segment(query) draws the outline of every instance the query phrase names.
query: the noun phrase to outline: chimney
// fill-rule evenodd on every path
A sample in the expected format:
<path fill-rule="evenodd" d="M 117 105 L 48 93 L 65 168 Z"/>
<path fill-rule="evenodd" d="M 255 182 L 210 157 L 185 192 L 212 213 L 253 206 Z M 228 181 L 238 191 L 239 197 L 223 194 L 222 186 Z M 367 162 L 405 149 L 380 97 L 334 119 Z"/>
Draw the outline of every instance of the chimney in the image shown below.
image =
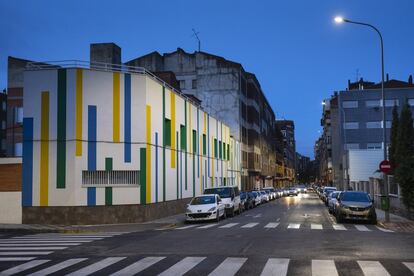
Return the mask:
<path fill-rule="evenodd" d="M 350 89 L 351 83 L 351 82 L 348 78 L 348 89 Z"/>
<path fill-rule="evenodd" d="M 387 72 L 386 77 L 386 82 L 390 81 L 389 80 L 389 74 Z"/>
<path fill-rule="evenodd" d="M 95 44 L 90 44 L 90 59 L 91 67 L 93 67 L 93 64 L 96 63 L 95 65 L 98 67 L 106 66 L 103 64 L 112 64 L 121 65 L 121 48 L 117 45 L 114 43 L 93 43 Z"/>
<path fill-rule="evenodd" d="M 409 85 L 412 85 L 413 83 L 413 79 L 412 75 L 409 75 L 408 82 Z"/>

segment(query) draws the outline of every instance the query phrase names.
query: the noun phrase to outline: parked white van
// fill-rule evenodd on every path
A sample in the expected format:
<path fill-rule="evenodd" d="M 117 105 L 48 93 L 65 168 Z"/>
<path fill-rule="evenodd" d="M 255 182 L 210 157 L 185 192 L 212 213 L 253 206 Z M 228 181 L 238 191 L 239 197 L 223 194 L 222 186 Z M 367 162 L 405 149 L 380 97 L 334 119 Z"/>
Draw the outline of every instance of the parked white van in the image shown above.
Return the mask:
<path fill-rule="evenodd" d="M 222 201 L 225 205 L 225 209 L 227 214 L 233 217 L 236 211 L 239 215 L 240 214 L 242 209 L 241 207 L 240 192 L 238 187 L 236 186 L 227 186 L 229 187 L 223 186 L 225 187 L 208 188 L 204 190 L 204 194 L 218 194 L 222 200 Z"/>

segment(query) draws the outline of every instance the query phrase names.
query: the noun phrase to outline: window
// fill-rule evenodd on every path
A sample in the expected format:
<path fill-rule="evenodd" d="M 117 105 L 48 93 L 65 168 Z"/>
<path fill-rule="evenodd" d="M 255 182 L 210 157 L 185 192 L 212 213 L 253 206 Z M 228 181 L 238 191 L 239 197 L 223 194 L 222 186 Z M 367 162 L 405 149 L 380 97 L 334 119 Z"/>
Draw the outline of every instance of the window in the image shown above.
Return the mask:
<path fill-rule="evenodd" d="M 180 89 L 185 89 L 185 80 L 179 80 L 179 83 Z"/>
<path fill-rule="evenodd" d="M 219 157 L 221 160 L 222 156 L 222 143 L 223 142 L 219 141 Z"/>
<path fill-rule="evenodd" d="M 227 160 L 230 160 L 230 146 L 228 143 L 227 148 Z"/>
<path fill-rule="evenodd" d="M 359 123 L 357 122 L 345 122 L 344 125 L 344 129 L 359 129 Z"/>
<path fill-rule="evenodd" d="M 378 98 L 378 100 L 368 100 L 364 103 L 366 103 L 366 107 L 379 107 L 381 106 L 381 102 Z"/>
<path fill-rule="evenodd" d="M 104 186 L 125 185 L 130 186 L 128 185 L 134 186 L 139 185 L 139 171 L 135 170 L 129 171 L 114 171 L 99 170 L 95 171 L 82 171 L 82 185 L 87 186 L 96 186 L 100 187 Z"/>
<path fill-rule="evenodd" d="M 399 106 L 399 100 L 397 99 L 388 99 L 390 100 L 385 100 L 385 105 L 386 107 L 390 107 Z M 381 105 L 382 107 L 382 103 L 381 101 Z"/>
<path fill-rule="evenodd" d="M 414 99 L 408 99 L 408 103 L 410 106 L 414 106 Z"/>
<path fill-rule="evenodd" d="M 2 104 L 2 108 L 4 111 L 8 108 L 6 108 L 6 103 L 5 100 Z"/>
<path fill-rule="evenodd" d="M 207 146 L 206 141 L 206 136 L 207 135 L 203 134 L 203 155 L 206 155 L 206 150 Z"/>
<path fill-rule="evenodd" d="M 386 121 L 386 128 L 391 128 L 392 124 L 392 121 Z M 383 125 L 383 121 L 381 121 L 381 125 Z"/>
<path fill-rule="evenodd" d="M 180 125 L 180 146 L 181 150 L 187 151 L 185 150 L 187 149 L 186 146 L 187 142 L 186 139 L 187 135 L 186 134 L 186 127 L 184 125 Z"/>
<path fill-rule="evenodd" d="M 197 89 L 197 80 L 195 79 L 193 80 L 192 81 L 192 89 Z"/>
<path fill-rule="evenodd" d="M 223 141 L 223 159 L 226 160 L 226 145 Z"/>
<path fill-rule="evenodd" d="M 366 122 L 366 128 L 372 128 L 370 129 L 377 128 L 382 128 L 382 121 L 374 121 L 370 122 Z"/>
<path fill-rule="evenodd" d="M 15 123 L 18 123 L 19 124 L 23 123 L 23 107 L 18 107 L 16 108 L 15 109 Z"/>
<path fill-rule="evenodd" d="M 367 149 L 382 149 L 382 143 L 368 143 L 367 145 Z"/>
<path fill-rule="evenodd" d="M 359 149 L 359 144 L 357 143 L 349 143 L 345 145 L 345 149 L 347 150 L 354 149 Z"/>
<path fill-rule="evenodd" d="M 358 108 L 358 101 L 343 101 L 342 106 L 344 108 Z"/>
<path fill-rule="evenodd" d="M 6 129 L 6 122 L 4 119 L 2 122 L 2 129 Z"/>
<path fill-rule="evenodd" d="M 14 146 L 15 151 L 14 152 L 14 156 L 22 156 L 22 143 L 15 143 L 15 148 Z"/>
<path fill-rule="evenodd" d="M 217 150 L 217 139 L 214 138 L 214 157 L 217 158 L 218 151 Z"/>
<path fill-rule="evenodd" d="M 169 119 L 165 118 L 164 121 L 165 126 L 164 133 L 164 146 L 171 146 L 171 121 Z"/>
<path fill-rule="evenodd" d="M 192 136 L 193 140 L 192 138 L 193 142 L 192 140 L 193 146 L 193 154 L 196 154 L 197 152 L 197 132 L 196 130 L 192 130 Z"/>

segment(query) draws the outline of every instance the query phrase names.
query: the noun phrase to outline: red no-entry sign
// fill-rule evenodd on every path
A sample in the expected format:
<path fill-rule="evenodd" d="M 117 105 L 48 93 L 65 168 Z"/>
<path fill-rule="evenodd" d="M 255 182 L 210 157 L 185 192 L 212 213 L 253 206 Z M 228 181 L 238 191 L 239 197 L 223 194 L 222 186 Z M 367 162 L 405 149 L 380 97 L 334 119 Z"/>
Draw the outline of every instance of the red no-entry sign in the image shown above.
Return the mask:
<path fill-rule="evenodd" d="M 380 162 L 379 167 L 380 171 L 386 174 L 390 173 L 391 171 L 391 165 L 390 161 L 386 160 L 384 160 Z"/>

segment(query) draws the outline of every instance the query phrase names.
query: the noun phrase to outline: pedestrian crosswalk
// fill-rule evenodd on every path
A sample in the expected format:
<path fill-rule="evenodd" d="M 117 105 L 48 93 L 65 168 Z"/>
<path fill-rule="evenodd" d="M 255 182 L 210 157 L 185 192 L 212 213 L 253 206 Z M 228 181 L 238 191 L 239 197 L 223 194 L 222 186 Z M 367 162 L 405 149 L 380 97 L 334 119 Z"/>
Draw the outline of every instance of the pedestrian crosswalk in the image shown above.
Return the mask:
<path fill-rule="evenodd" d="M 158 275 L 163 276 L 191 274 L 197 275 L 224 276 L 243 275 L 248 268 L 249 275 L 271 276 L 276 275 L 284 276 L 289 275 L 289 268 L 295 269 L 298 262 L 302 262 L 301 268 L 303 274 L 315 276 L 328 276 L 346 275 L 344 268 L 340 274 L 339 272 L 344 264 L 331 259 L 315 259 L 307 261 L 293 260 L 288 258 L 240 257 L 231 256 L 227 257 L 185 256 L 147 256 L 131 257 L 117 256 L 94 259 L 82 258 L 71 258 L 63 260 L 41 259 L 31 260 L 20 264 L 12 263 L 4 270 L 0 271 L 0 275 L 13 275 L 22 273 L 26 275 L 37 276 L 54 274 L 83 276 L 101 274 L 115 276 L 128 276 L 140 273 L 147 275 Z M 355 260 L 355 269 L 351 272 L 366 276 L 377 275 L 408 275 L 414 272 L 414 262 L 387 260 L 384 266 L 383 261 L 367 260 Z"/>
<path fill-rule="evenodd" d="M 295 230 L 313 230 L 311 231 L 320 230 L 349 231 L 371 232 L 374 231 L 378 231 L 386 233 L 393 233 L 394 231 L 377 226 L 372 225 L 352 224 L 328 224 L 306 223 L 303 224 L 299 223 L 290 223 L 268 222 L 264 223 L 254 222 L 248 222 L 242 223 L 236 222 L 232 222 L 228 223 L 225 222 L 221 223 L 195 224 L 183 226 L 175 228 L 175 230 L 182 230 L 195 229 L 200 230 L 217 228 L 218 229 L 233 229 L 237 228 L 246 229 L 255 229 L 259 228 L 270 229 L 285 229 L 294 231 Z"/>
<path fill-rule="evenodd" d="M 6 238 L 0 238 L 0 262 L 17 261 L 32 261 L 28 265 L 40 264 L 34 260 L 36 257 L 48 255 L 60 250 L 66 249 L 72 246 L 76 246 L 95 241 L 97 241 L 119 235 L 124 234 L 124 232 L 104 232 L 106 233 L 86 234 L 72 234 L 50 233 L 26 235 Z"/>

